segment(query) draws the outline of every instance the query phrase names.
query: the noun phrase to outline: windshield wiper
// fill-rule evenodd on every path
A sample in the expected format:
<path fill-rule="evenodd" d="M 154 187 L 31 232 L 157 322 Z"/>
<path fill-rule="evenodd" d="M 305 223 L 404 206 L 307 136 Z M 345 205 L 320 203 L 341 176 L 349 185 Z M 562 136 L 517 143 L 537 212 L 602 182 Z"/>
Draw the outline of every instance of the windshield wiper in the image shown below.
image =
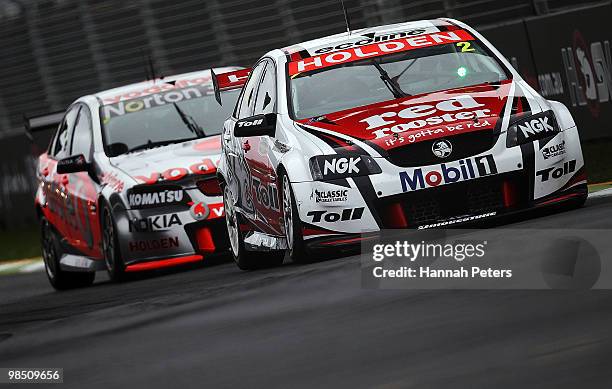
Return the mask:
<path fill-rule="evenodd" d="M 395 80 L 391 79 L 388 74 L 376 60 L 372 60 L 373 64 L 379 72 L 381 79 L 392 93 L 395 98 L 400 98 L 408 96 L 402 91 L 400 87 Z"/>
<path fill-rule="evenodd" d="M 184 142 L 196 139 L 198 139 L 197 137 L 195 138 L 181 139 L 173 140 L 169 140 L 153 142 L 149 139 L 147 143 L 137 146 L 136 146 L 128 150 L 128 154 L 129 153 L 137 151 L 144 150 L 156 147 L 159 147 L 171 144 Z"/>
<path fill-rule="evenodd" d="M 199 137 L 205 137 L 205 134 L 203 130 L 195 121 L 192 117 L 188 115 L 179 107 L 177 103 L 173 103 L 174 106 L 176 110 L 179 114 L 181 118 L 184 123 L 188 128 L 188 129 Z"/>

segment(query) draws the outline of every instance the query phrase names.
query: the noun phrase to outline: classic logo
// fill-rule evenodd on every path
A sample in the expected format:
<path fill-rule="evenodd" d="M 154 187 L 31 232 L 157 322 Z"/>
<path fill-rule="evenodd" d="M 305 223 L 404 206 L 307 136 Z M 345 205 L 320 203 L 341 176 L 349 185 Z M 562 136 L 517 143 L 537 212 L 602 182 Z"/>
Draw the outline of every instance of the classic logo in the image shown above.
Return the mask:
<path fill-rule="evenodd" d="M 562 155 L 564 155 L 566 150 L 565 147 L 565 141 L 562 141 L 561 143 L 547 147 L 542 149 L 542 154 L 544 159 L 547 159 Z"/>
<path fill-rule="evenodd" d="M 164 231 L 169 229 L 174 226 L 181 226 L 183 225 L 178 215 L 176 214 L 168 214 L 164 215 L 153 216 L 141 219 L 134 219 L 129 221 L 129 231 L 134 232 L 136 231 L 141 232 Z"/>
<path fill-rule="evenodd" d="M 307 216 L 311 217 L 311 222 L 316 223 L 323 221 L 330 223 L 345 221 L 360 220 L 363 214 L 365 208 L 361 207 L 359 208 L 352 208 L 344 209 L 340 212 L 333 212 L 321 210 L 322 211 L 311 211 L 307 213 Z"/>
<path fill-rule="evenodd" d="M 325 177 L 331 174 L 342 174 L 349 173 L 347 174 L 360 173 L 360 168 L 356 165 L 361 161 L 361 157 L 342 157 L 340 158 L 336 158 L 325 160 L 323 170 L 323 176 Z"/>
<path fill-rule="evenodd" d="M 541 181 L 545 182 L 549 181 L 551 177 L 554 179 L 558 179 L 576 171 L 576 160 L 572 160 L 564 163 L 562 167 L 553 167 L 538 171 L 536 174 L 539 177 L 541 177 Z"/>
<path fill-rule="evenodd" d="M 432 151 L 434 155 L 440 158 L 445 158 L 449 156 L 452 152 L 452 145 L 449 141 L 445 140 L 441 140 L 434 142 L 432 145 Z"/>
<path fill-rule="evenodd" d="M 137 193 L 133 193 L 129 194 L 128 199 L 129 206 L 135 208 L 142 208 L 166 205 L 178 204 L 183 202 L 184 194 L 182 189 L 177 189 L 175 190 L 165 190 L 153 192 Z"/>
<path fill-rule="evenodd" d="M 348 198 L 348 189 L 344 189 L 342 190 L 336 190 L 322 191 L 314 190 L 311 195 L 311 199 L 315 198 L 316 203 L 345 202 Z"/>
<path fill-rule="evenodd" d="M 491 175 L 497 174 L 497 169 L 493 155 L 487 155 L 479 157 L 469 158 L 455 162 L 445 164 L 441 164 L 438 168 L 425 173 L 422 168 L 415 169 L 411 172 L 400 172 L 399 175 L 403 192 L 411 191 L 468 180 Z"/>
<path fill-rule="evenodd" d="M 520 130 L 524 140 L 528 140 L 541 133 L 551 132 L 555 132 L 555 128 L 549 121 L 549 116 L 542 116 L 542 117 L 534 119 L 518 125 L 518 130 Z"/>

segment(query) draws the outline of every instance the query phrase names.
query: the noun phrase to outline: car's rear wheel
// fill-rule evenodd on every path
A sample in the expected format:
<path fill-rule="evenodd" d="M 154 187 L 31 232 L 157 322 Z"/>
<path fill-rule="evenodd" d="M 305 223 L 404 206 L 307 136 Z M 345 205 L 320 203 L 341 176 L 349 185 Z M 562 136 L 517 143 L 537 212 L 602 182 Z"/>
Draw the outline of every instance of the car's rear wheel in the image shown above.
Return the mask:
<path fill-rule="evenodd" d="M 75 288 L 89 286 L 95 281 L 95 272 L 70 272 L 61 269 L 60 260 L 63 253 L 57 234 L 47 219 L 43 216 L 40 221 L 41 237 L 41 246 L 43 259 L 47 276 L 51 285 L 58 290 L 62 290 Z"/>
<path fill-rule="evenodd" d="M 284 172 L 281 176 L 282 188 L 283 218 L 285 230 L 285 235 L 287 242 L 289 256 L 295 263 L 310 263 L 316 259 L 310 256 L 304 243 L 302 232 L 302 224 L 300 220 L 296 202 L 288 175 Z"/>
<path fill-rule="evenodd" d="M 283 261 L 285 252 L 281 251 L 270 251 L 262 252 L 245 250 L 244 239 L 241 229 L 240 231 L 239 217 L 234 204 L 229 186 L 224 186 L 223 191 L 223 197 L 226 222 L 232 255 L 234 261 L 239 268 L 243 270 L 252 270 L 271 267 L 280 266 Z"/>
<path fill-rule="evenodd" d="M 108 273 L 111 280 L 115 282 L 120 282 L 125 280 L 125 265 L 120 250 L 118 242 L 119 242 L 116 224 L 111 210 L 109 206 L 105 205 L 102 212 L 102 217 L 103 253 Z"/>

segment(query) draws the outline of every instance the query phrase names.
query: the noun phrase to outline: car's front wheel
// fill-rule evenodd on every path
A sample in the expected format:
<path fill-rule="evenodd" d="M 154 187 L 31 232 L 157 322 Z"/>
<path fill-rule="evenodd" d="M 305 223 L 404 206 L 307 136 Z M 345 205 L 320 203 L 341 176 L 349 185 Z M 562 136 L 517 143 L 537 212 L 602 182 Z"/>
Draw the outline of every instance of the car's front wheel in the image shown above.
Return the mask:
<path fill-rule="evenodd" d="M 106 265 L 109 276 L 112 281 L 117 282 L 125 280 L 125 265 L 120 252 L 118 235 L 115 221 L 111 210 L 109 206 L 105 205 L 102 212 L 102 218 L 103 252 Z"/>
<path fill-rule="evenodd" d="M 51 285 L 58 290 L 62 290 L 75 288 L 89 286 L 95 281 L 95 272 L 70 272 L 61 269 L 60 260 L 63 253 L 57 234 L 47 219 L 43 216 L 40 222 L 42 255 L 47 276 Z"/>
<path fill-rule="evenodd" d="M 309 254 L 303 240 L 302 229 L 302 224 L 300 220 L 296 202 L 288 175 L 284 173 L 281 175 L 282 189 L 283 219 L 284 223 L 285 233 L 290 258 L 297 263 L 309 263 L 315 261 L 314 257 Z"/>
<path fill-rule="evenodd" d="M 239 268 L 243 270 L 252 270 L 271 267 L 280 266 L 283 261 L 285 252 L 279 251 L 250 251 L 245 249 L 243 233 L 240 228 L 239 216 L 236 210 L 232 195 L 229 187 L 226 184 L 223 189 L 223 197 L 226 222 L 232 255 L 234 261 Z"/>

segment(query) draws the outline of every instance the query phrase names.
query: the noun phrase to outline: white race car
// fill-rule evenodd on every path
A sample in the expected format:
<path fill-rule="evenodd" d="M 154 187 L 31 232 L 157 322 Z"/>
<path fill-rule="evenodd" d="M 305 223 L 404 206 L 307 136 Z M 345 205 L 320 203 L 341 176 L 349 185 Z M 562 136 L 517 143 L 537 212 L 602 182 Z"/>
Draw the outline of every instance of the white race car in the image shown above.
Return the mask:
<path fill-rule="evenodd" d="M 204 260 L 204 256 L 225 251 L 229 245 L 226 233 L 221 193 L 215 174 L 220 152 L 220 135 L 222 123 L 230 113 L 226 109 L 236 101 L 250 70 L 232 67 L 215 69 L 219 76 L 213 78 L 210 70 L 194 72 L 151 80 L 81 97 L 71 104 L 65 112 L 28 118 L 25 124 L 29 131 L 56 130 L 48 150 L 39 157 L 37 173 L 39 184 L 35 200 L 36 211 L 40 221 L 42 250 L 49 281 L 57 290 L 90 285 L 94 280 L 96 271 L 106 269 L 113 280 L 124 280 L 127 273 L 171 266 Z M 227 105 L 220 108 L 221 94 Z"/>
<path fill-rule="evenodd" d="M 562 203 L 568 206 L 582 206 L 587 196 L 587 183 L 578 129 L 565 105 L 544 99 L 522 79 L 509 63 L 481 34 L 458 20 L 438 19 L 370 28 L 314 40 L 267 53 L 256 63 L 237 103 L 233 116 L 225 122 L 222 145 L 223 153 L 217 173 L 223 190 L 231 247 L 238 266 L 244 268 L 281 264 L 286 249 L 296 261 L 313 259 L 312 250 L 345 248 L 382 229 L 452 227 L 541 206 Z"/>

